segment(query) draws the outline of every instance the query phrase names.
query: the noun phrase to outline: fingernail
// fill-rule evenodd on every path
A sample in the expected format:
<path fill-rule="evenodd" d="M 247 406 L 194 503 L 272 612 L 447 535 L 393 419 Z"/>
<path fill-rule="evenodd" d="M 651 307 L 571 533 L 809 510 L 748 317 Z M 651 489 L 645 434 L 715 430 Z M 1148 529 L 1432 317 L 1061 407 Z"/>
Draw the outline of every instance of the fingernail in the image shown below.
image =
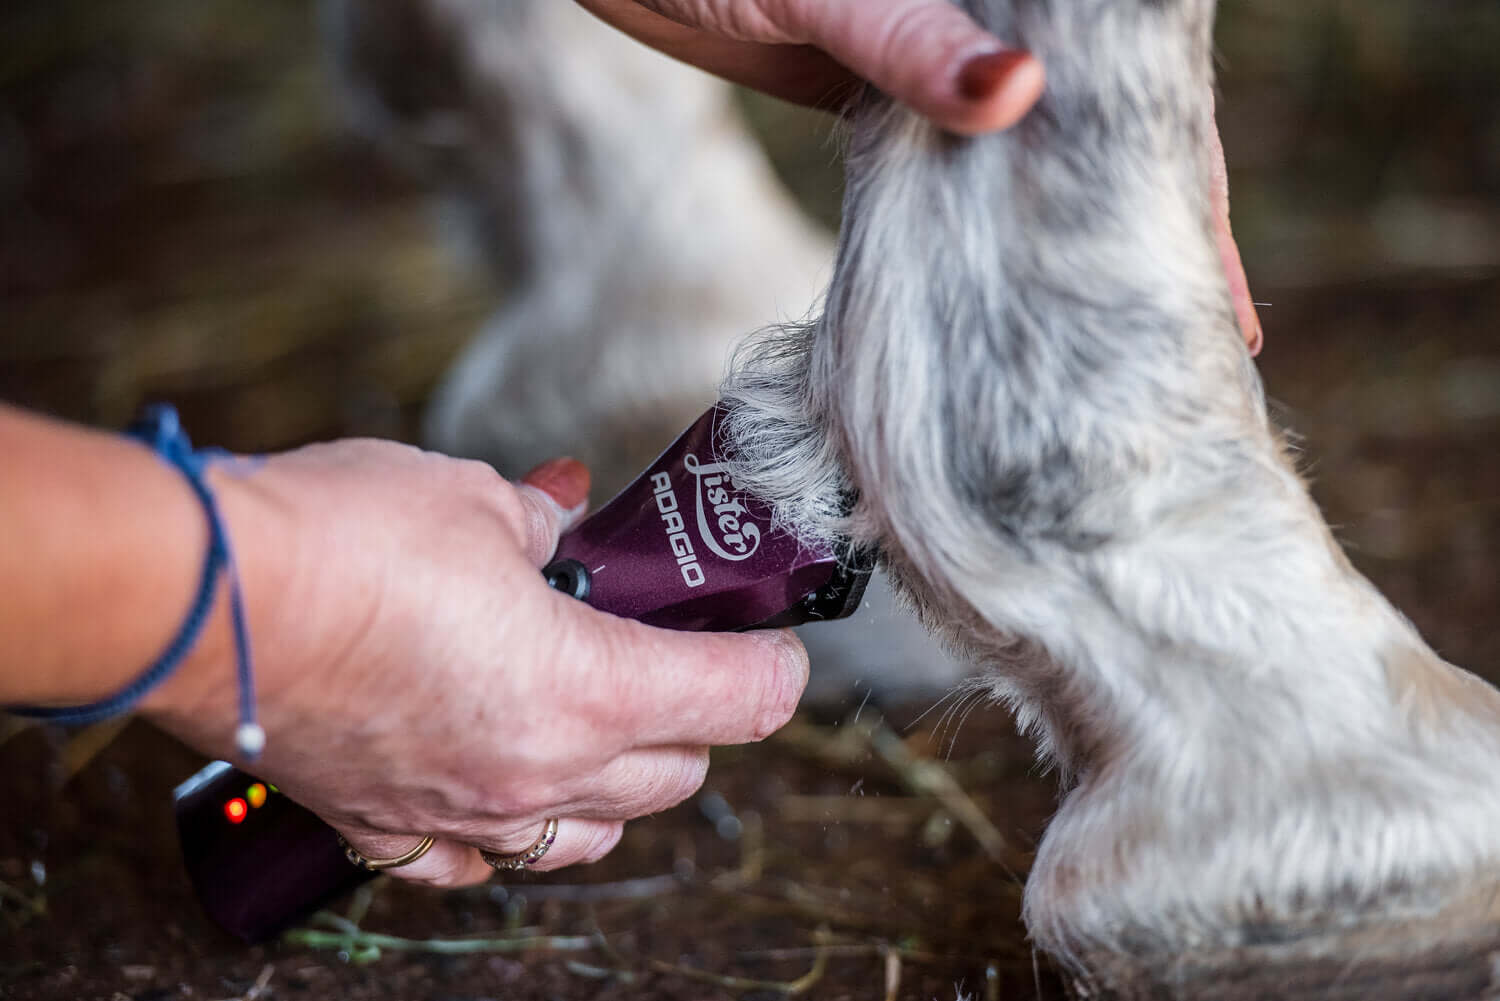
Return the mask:
<path fill-rule="evenodd" d="M 543 492 L 564 511 L 571 511 L 586 504 L 590 487 L 590 474 L 588 468 L 576 459 L 564 457 L 550 460 L 539 465 L 524 475 L 521 482 Z"/>
<path fill-rule="evenodd" d="M 1249 346 L 1249 352 L 1252 358 L 1259 355 L 1263 347 L 1264 339 L 1263 329 L 1257 313 L 1254 318 L 1254 329 Z"/>
<path fill-rule="evenodd" d="M 985 53 L 971 58 L 961 67 L 957 80 L 958 91 L 963 98 L 970 101 L 983 101 L 995 95 L 1017 66 L 1029 58 L 1027 52 L 1016 50 L 1001 50 Z"/>

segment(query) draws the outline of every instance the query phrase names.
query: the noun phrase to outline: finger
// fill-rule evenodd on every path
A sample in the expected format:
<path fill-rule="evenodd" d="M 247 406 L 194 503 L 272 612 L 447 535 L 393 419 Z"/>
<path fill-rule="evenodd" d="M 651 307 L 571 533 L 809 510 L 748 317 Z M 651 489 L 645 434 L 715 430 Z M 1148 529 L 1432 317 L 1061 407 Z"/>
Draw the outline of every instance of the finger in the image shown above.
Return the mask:
<path fill-rule="evenodd" d="M 658 51 L 723 78 L 793 102 L 831 110 L 846 102 L 859 86 L 858 79 L 829 56 L 809 45 L 779 44 L 728 37 L 677 21 L 642 6 L 637 0 L 577 0 L 584 7 L 600 19 Z"/>
<path fill-rule="evenodd" d="M 671 11 L 677 21 L 643 7 L 635 0 L 579 0 L 596 16 L 664 53 L 732 81 L 796 103 L 835 111 L 847 103 L 864 78 L 951 131 L 972 134 L 1005 127 L 1020 118 L 1042 92 L 1042 67 L 1032 56 L 1009 49 L 944 0 L 845 0 L 824 5 L 808 3 L 790 4 L 781 19 L 734 25 L 704 23 L 708 18 L 690 8 Z M 908 61 L 912 54 L 900 47 L 916 35 L 921 42 L 920 61 Z M 940 37 L 925 38 L 928 18 L 940 31 Z"/>
<path fill-rule="evenodd" d="M 1026 52 L 1010 47 L 984 29 L 948 0 L 805 0 L 784 5 L 793 39 L 813 45 L 899 101 L 948 130 L 971 135 L 1006 128 L 1019 120 L 1041 95 L 1045 77 L 1040 62 Z"/>
<path fill-rule="evenodd" d="M 794 712 L 808 678 L 808 660 L 803 646 L 790 631 L 780 630 L 738 634 L 686 632 L 654 628 L 597 612 L 577 602 L 559 606 L 559 615 L 580 617 L 563 631 L 567 646 L 563 663 L 579 664 L 586 675 L 569 689 L 575 706 L 599 733 L 627 735 L 634 747 L 726 745 L 760 741 L 785 724 Z"/>
<path fill-rule="evenodd" d="M 406 865 L 382 870 L 387 874 L 403 880 L 436 887 L 449 888 L 479 884 L 486 881 L 493 873 L 471 846 L 453 840 L 439 839 L 420 858 Z M 346 842 L 367 859 L 385 859 L 399 857 L 420 843 L 423 835 L 394 835 L 377 832 L 348 830 L 342 832 Z"/>
<path fill-rule="evenodd" d="M 565 511 L 572 511 L 583 508 L 587 504 L 591 481 L 589 469 L 583 463 L 571 458 L 565 457 L 550 460 L 537 466 L 524 475 L 521 480 L 522 484 L 538 489 Z"/>
<path fill-rule="evenodd" d="M 560 534 L 577 522 L 586 511 L 590 479 L 589 471 L 581 462 L 568 458 L 559 458 L 542 464 L 526 474 L 516 489 L 522 505 L 521 543 L 528 559 L 537 567 L 544 565 L 555 551 Z"/>
<path fill-rule="evenodd" d="M 1227 165 L 1220 135 L 1215 127 L 1211 142 L 1212 190 L 1213 212 L 1217 243 L 1241 332 L 1253 356 L 1259 353 L 1263 345 L 1263 330 L 1249 288 L 1241 256 L 1233 236 L 1229 218 L 1229 201 Z"/>
<path fill-rule="evenodd" d="M 709 748 L 652 747 L 628 751 L 618 756 L 592 775 L 571 780 L 564 789 L 570 800 L 558 807 L 557 812 L 565 816 L 628 820 L 668 810 L 692 796 L 703 785 L 709 766 Z"/>
<path fill-rule="evenodd" d="M 564 816 L 559 819 L 554 840 L 539 860 L 524 866 L 528 870 L 549 871 L 572 865 L 592 863 L 601 859 L 618 844 L 623 832 L 623 822 L 615 820 L 597 820 Z M 547 818 L 538 818 L 526 823 L 507 827 L 504 831 L 491 835 L 475 835 L 475 846 L 501 855 L 515 855 L 529 851 L 546 832 Z M 490 872 L 494 871 L 481 857 L 480 861 Z"/>

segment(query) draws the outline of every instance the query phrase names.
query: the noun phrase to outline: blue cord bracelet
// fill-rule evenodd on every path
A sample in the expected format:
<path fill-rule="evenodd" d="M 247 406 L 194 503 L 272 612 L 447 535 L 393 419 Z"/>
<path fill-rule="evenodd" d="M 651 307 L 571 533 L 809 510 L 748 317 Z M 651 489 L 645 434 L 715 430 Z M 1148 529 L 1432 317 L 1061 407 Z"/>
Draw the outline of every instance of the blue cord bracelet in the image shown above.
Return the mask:
<path fill-rule="evenodd" d="M 256 705 L 250 646 L 240 584 L 227 531 L 206 475 L 209 464 L 230 455 L 219 450 L 194 450 L 174 408 L 165 404 L 150 405 L 126 433 L 146 444 L 187 479 L 207 518 L 210 537 L 197 592 L 182 624 L 161 655 L 129 685 L 106 699 L 76 707 L 6 706 L 8 713 L 68 725 L 88 724 L 128 712 L 147 693 L 170 676 L 194 646 L 213 607 L 220 576 L 227 576 L 238 675 L 240 720 L 235 735 L 237 748 L 244 757 L 253 760 L 265 746 L 265 733 L 256 721 Z"/>

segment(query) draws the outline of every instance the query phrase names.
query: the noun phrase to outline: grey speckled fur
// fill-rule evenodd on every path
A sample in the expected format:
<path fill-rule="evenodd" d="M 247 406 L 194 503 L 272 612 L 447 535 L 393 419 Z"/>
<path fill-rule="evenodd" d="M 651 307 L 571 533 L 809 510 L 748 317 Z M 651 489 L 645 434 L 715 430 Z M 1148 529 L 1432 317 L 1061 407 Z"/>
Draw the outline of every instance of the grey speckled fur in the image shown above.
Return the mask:
<path fill-rule="evenodd" d="M 1027 883 L 1026 918 L 1034 939 L 1088 984 L 1107 981 L 1125 956 L 1148 962 L 1198 949 L 1229 949 L 1371 923 L 1437 921 L 1470 888 L 1500 886 L 1500 700 L 1493 689 L 1437 657 L 1339 552 L 1267 418 L 1257 375 L 1240 337 L 1213 236 L 1210 212 L 1211 0 L 971 0 L 965 5 L 994 30 L 1040 54 L 1050 76 L 1043 102 L 1014 130 L 977 139 L 952 138 L 874 94 L 853 112 L 844 231 L 823 318 L 769 333 L 742 356 L 727 385 L 744 486 L 775 501 L 780 517 L 804 533 L 877 545 L 923 620 L 988 671 L 996 699 L 1010 705 L 1063 775 L 1066 793 Z"/>

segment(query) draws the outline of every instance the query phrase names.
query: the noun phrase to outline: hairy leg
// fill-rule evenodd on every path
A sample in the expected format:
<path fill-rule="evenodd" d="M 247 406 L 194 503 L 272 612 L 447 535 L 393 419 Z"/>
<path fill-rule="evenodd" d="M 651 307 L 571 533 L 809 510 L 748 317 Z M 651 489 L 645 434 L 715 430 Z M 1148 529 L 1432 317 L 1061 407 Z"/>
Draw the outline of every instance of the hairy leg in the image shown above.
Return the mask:
<path fill-rule="evenodd" d="M 1161 998 L 1185 983 L 1183 956 L 1216 951 L 1208 981 L 1235 950 L 1293 943 L 1376 964 L 1392 957 L 1358 936 L 1399 924 L 1405 931 L 1375 939 L 1398 950 L 1500 936 L 1488 910 L 1500 879 L 1500 695 L 1474 677 L 1442 662 L 1341 554 L 1267 418 L 1258 378 L 1239 332 L 1212 225 L 1211 0 L 969 0 L 980 22 L 1041 56 L 1050 85 L 1038 108 L 1012 132 L 970 140 L 948 136 L 873 96 L 855 117 L 840 256 L 822 320 L 769 337 L 743 358 L 729 385 L 744 485 L 774 499 L 782 517 L 810 535 L 846 534 L 877 545 L 930 626 L 990 669 L 995 696 L 1012 707 L 1065 777 L 1066 796 L 1040 850 L 1027 890 L 1026 918 L 1034 939 L 1092 987 Z M 1301 977 L 1282 952 L 1254 989 Z"/>

